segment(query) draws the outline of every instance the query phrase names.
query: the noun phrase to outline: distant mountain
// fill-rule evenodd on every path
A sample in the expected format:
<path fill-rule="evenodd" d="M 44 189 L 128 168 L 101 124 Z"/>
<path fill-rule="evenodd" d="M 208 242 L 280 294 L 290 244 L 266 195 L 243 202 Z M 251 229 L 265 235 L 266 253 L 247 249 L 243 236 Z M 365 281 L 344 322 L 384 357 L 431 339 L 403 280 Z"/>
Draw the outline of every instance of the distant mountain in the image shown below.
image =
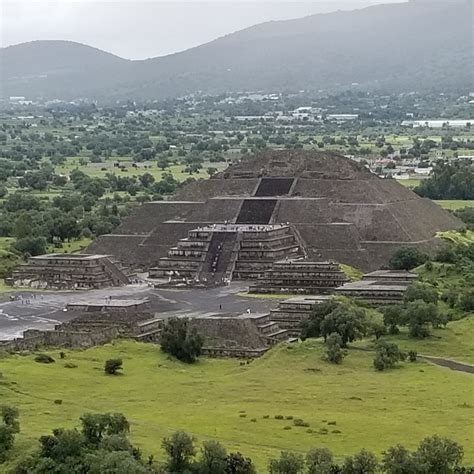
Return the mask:
<path fill-rule="evenodd" d="M 256 90 L 277 91 L 312 90 L 345 88 L 356 82 L 363 87 L 396 90 L 441 90 L 470 87 L 473 81 L 472 32 L 473 0 L 413 0 L 408 3 L 378 5 L 359 10 L 315 15 L 300 19 L 263 23 L 180 53 L 141 61 L 130 61 L 81 44 L 59 41 L 38 41 L 0 49 L 1 89 L 3 96 L 24 95 L 30 98 L 42 97 L 71 99 L 84 97 L 109 99 L 124 98 L 148 99 L 170 97 L 198 91 L 213 93 Z"/>

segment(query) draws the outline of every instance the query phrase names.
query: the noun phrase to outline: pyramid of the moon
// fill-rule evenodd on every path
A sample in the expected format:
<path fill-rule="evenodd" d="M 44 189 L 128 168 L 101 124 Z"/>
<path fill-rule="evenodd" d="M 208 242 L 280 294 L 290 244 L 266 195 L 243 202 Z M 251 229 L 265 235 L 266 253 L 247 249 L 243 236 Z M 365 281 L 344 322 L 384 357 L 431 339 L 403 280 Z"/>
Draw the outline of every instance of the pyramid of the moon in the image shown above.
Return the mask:
<path fill-rule="evenodd" d="M 101 236 L 93 243 L 88 252 L 113 255 L 126 265 L 145 270 L 156 266 L 173 253 L 185 255 L 184 247 L 200 236 L 196 229 L 209 228 L 216 224 L 235 224 L 236 228 L 247 225 L 246 232 L 254 226 L 266 232 L 265 240 L 257 244 L 264 247 L 272 241 L 275 258 L 286 254 L 278 250 L 277 238 L 288 239 L 289 232 L 293 243 L 299 245 L 299 253 L 313 260 L 330 260 L 351 265 L 365 271 L 377 269 L 385 265 L 396 250 L 401 247 L 414 246 L 426 251 L 434 250 L 440 244 L 435 233 L 463 227 L 460 221 L 431 201 L 420 197 L 391 179 L 381 179 L 359 164 L 336 153 L 309 151 L 267 151 L 233 165 L 208 180 L 196 181 L 180 189 L 173 200 L 145 203 L 119 226 L 114 234 Z M 285 224 L 285 231 L 270 227 Z"/>

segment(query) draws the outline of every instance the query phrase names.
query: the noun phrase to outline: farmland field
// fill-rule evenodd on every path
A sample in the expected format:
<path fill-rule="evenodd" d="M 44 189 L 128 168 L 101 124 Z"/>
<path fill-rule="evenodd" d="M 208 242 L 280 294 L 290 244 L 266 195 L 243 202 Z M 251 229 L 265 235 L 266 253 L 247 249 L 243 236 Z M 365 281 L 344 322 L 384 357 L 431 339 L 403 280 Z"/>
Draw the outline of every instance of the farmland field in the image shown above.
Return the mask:
<path fill-rule="evenodd" d="M 22 430 L 11 456 L 16 457 L 35 448 L 37 438 L 52 428 L 77 426 L 79 417 L 85 412 L 123 412 L 131 422 L 131 438 L 143 451 L 146 456 L 153 454 L 161 460 L 161 439 L 179 428 L 195 435 L 199 442 L 209 439 L 218 439 L 229 449 L 237 450 L 253 458 L 261 473 L 269 457 L 277 455 L 282 448 L 302 453 L 315 446 L 328 446 L 338 458 L 366 447 L 380 455 L 383 450 L 397 443 L 402 443 L 413 449 L 422 438 L 436 433 L 456 440 L 465 446 L 465 463 L 474 463 L 474 434 L 472 430 L 472 397 L 474 381 L 471 375 L 452 371 L 423 362 L 407 363 L 393 370 L 379 373 L 372 368 L 372 353 L 352 350 L 341 366 L 330 365 L 321 359 L 322 344 L 317 341 L 278 346 L 262 358 L 244 366 L 236 359 L 221 360 L 202 358 L 196 365 L 185 365 L 170 359 L 159 351 L 158 346 L 121 341 L 114 344 L 83 351 L 67 351 L 66 362 L 77 364 L 77 368 L 65 368 L 55 352 L 47 352 L 57 358 L 56 363 L 49 365 L 35 363 L 32 355 L 16 355 L 0 359 L 0 397 L 3 402 L 15 405 L 20 409 Z M 105 376 L 103 370 L 104 360 L 115 357 L 124 358 L 124 374 L 120 376 Z M 311 429 L 294 426 L 291 419 L 277 420 L 276 415 L 299 418 L 309 423 Z M 54 404 L 55 399 L 62 399 L 62 404 Z"/>

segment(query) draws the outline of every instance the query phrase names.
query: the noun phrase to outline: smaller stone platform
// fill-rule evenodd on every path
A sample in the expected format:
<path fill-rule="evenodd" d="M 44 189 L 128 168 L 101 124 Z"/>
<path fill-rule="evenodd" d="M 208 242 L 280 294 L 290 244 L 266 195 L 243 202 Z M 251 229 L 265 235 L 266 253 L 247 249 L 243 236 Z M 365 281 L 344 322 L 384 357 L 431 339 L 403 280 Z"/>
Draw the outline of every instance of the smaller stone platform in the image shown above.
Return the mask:
<path fill-rule="evenodd" d="M 347 283 L 341 287 L 335 289 L 336 294 L 352 298 L 360 299 L 364 300 L 373 305 L 381 305 L 398 304 L 402 303 L 404 295 L 409 285 L 417 281 L 418 277 L 415 273 L 404 271 L 380 270 L 364 275 L 361 281 Z"/>
<path fill-rule="evenodd" d="M 149 309 L 149 299 L 120 299 L 104 298 L 99 300 L 82 301 L 72 302 L 66 305 L 67 310 L 87 312 L 120 311 L 124 312 L 129 311 L 135 311 Z"/>
<path fill-rule="evenodd" d="M 130 284 L 130 280 L 122 268 L 109 255 L 89 254 L 67 254 L 55 253 L 31 257 L 26 264 L 20 265 L 13 273 L 13 287 L 25 287 L 41 289 L 96 289 Z"/>
<path fill-rule="evenodd" d="M 249 287 L 249 292 L 265 294 L 271 293 L 282 294 L 328 294 L 332 292 L 334 288 L 341 286 L 349 280 L 342 271 L 337 263 L 329 261 L 321 262 L 305 260 L 303 257 L 298 259 L 286 259 L 275 262 L 270 269 L 266 271 L 263 277 L 259 279 Z"/>
<path fill-rule="evenodd" d="M 273 321 L 282 329 L 286 329 L 291 336 L 298 337 L 301 332 L 301 323 L 308 319 L 315 306 L 331 299 L 332 295 L 309 295 L 307 296 L 297 296 L 280 302 L 277 308 L 271 310 L 269 317 Z"/>

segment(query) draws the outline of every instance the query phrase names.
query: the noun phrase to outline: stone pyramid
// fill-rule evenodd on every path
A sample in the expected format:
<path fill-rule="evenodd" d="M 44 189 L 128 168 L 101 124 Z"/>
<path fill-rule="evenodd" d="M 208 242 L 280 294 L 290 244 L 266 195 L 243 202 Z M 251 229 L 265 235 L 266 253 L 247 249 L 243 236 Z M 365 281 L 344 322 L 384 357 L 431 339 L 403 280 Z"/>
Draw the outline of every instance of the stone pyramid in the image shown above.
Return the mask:
<path fill-rule="evenodd" d="M 387 264 L 394 252 L 401 247 L 415 246 L 425 251 L 433 251 L 440 244 L 436 232 L 462 228 L 462 223 L 430 200 L 421 198 L 392 179 L 381 179 L 359 164 L 336 153 L 313 151 L 285 151 L 267 151 L 233 165 L 208 180 L 197 181 L 182 188 L 172 200 L 145 203 L 119 226 L 114 234 L 99 237 L 86 252 L 114 255 L 124 264 L 134 268 L 146 270 L 157 265 L 160 259 L 181 240 L 187 238 L 188 232 L 200 227 L 223 223 L 255 225 L 284 224 L 290 227 L 303 254 L 312 260 L 330 260 L 351 265 L 365 271 L 378 269 Z"/>

